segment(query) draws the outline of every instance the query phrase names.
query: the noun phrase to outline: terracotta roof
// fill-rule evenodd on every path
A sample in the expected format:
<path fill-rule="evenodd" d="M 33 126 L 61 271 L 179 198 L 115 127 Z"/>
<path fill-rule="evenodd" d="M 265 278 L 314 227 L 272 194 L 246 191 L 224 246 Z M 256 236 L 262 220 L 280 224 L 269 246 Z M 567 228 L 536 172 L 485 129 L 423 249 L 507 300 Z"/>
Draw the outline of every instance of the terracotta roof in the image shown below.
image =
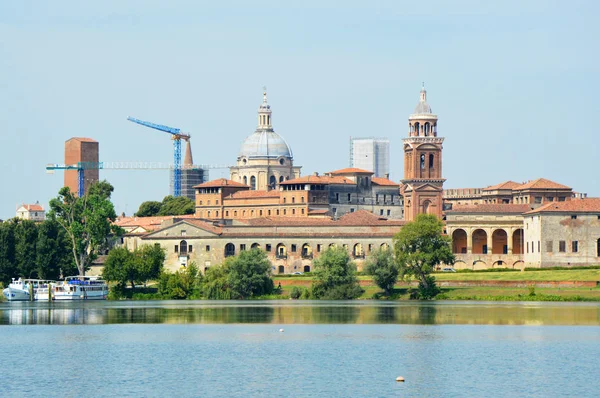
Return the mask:
<path fill-rule="evenodd" d="M 360 210 L 352 213 L 348 213 L 336 220 L 321 218 L 299 217 L 272 217 L 249 219 L 247 223 L 253 226 L 300 226 L 304 225 L 311 226 L 386 226 L 399 226 L 404 225 L 404 221 L 398 220 L 390 220 L 378 216 L 366 210 Z"/>
<path fill-rule="evenodd" d="M 136 217 L 118 217 L 114 224 L 123 228 L 129 228 L 140 227 L 147 231 L 153 231 L 159 228 L 162 222 L 169 219 L 178 219 L 193 218 L 195 217 L 194 213 L 189 215 L 171 216 Z"/>
<path fill-rule="evenodd" d="M 371 171 L 370 171 L 358 168 L 346 168 L 338 170 L 334 171 L 328 173 L 333 175 L 360 174 L 375 174 Z"/>
<path fill-rule="evenodd" d="M 21 207 L 24 207 L 26 210 L 31 211 L 44 211 L 43 207 L 41 205 L 37 204 L 22 204 Z"/>
<path fill-rule="evenodd" d="M 586 198 L 582 199 L 574 199 L 562 202 L 551 202 L 527 213 L 528 214 L 551 212 L 563 212 L 574 213 L 578 212 L 583 213 L 596 212 L 600 213 L 600 198 Z"/>
<path fill-rule="evenodd" d="M 508 189 L 512 190 L 521 185 L 521 184 L 518 183 L 513 181 L 505 181 L 505 182 L 484 188 L 483 187 L 483 191 L 487 191 L 498 190 Z"/>
<path fill-rule="evenodd" d="M 224 198 L 227 199 L 234 199 L 253 198 L 280 197 L 280 191 L 271 190 L 271 191 L 247 190 L 241 190 L 243 191 L 238 191 Z"/>
<path fill-rule="evenodd" d="M 301 177 L 281 182 L 279 185 L 300 184 L 306 183 L 323 184 L 357 184 L 351 180 L 341 176 L 318 176 L 310 175 L 308 176 Z"/>
<path fill-rule="evenodd" d="M 189 219 L 185 220 L 182 221 L 184 221 L 206 231 L 212 232 L 216 234 L 221 234 L 222 232 L 222 226 L 220 225 L 215 225 L 214 223 L 206 221 L 199 219 Z"/>
<path fill-rule="evenodd" d="M 521 214 L 529 211 L 533 208 L 528 204 L 480 204 L 478 205 L 454 205 L 452 209 L 446 211 L 447 214 L 452 213 L 512 213 Z"/>
<path fill-rule="evenodd" d="M 210 181 L 195 186 L 192 188 L 201 188 L 220 187 L 224 187 L 228 186 L 233 187 L 238 187 L 249 188 L 249 186 L 244 184 L 227 179 L 223 178 L 222 178 Z"/>
<path fill-rule="evenodd" d="M 371 179 L 374 184 L 382 186 L 398 186 L 401 184 L 397 183 L 385 178 L 376 177 L 372 177 Z"/>
<path fill-rule="evenodd" d="M 513 190 L 538 189 L 572 189 L 569 187 L 543 178 L 539 178 L 539 179 L 528 182 L 513 188 Z"/>

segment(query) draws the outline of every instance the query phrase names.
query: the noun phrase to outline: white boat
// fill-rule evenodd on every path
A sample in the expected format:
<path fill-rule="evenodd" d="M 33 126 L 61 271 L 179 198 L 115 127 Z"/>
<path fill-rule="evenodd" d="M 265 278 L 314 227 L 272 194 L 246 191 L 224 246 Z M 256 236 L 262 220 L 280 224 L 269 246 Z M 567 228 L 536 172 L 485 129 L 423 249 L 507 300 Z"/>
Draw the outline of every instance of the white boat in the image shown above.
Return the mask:
<path fill-rule="evenodd" d="M 49 295 L 52 289 L 52 285 L 56 282 L 53 281 L 36 279 L 18 279 L 12 278 L 12 281 L 7 288 L 3 289 L 3 294 L 8 301 L 48 301 L 50 297 Z M 31 299 L 33 294 L 33 300 Z"/>
<path fill-rule="evenodd" d="M 89 276 L 72 276 L 64 279 L 66 281 L 58 282 L 52 286 L 53 299 L 58 301 L 63 300 L 106 300 L 108 293 L 108 286 L 106 282 L 99 277 Z"/>

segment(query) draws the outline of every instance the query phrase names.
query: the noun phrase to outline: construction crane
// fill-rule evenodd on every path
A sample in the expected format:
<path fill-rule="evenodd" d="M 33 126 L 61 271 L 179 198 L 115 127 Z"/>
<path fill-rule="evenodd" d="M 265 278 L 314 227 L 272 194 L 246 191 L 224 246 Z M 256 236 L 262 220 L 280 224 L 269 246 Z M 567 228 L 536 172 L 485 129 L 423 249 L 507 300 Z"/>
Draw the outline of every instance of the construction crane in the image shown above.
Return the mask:
<path fill-rule="evenodd" d="M 130 170 L 169 170 L 174 169 L 174 165 L 160 162 L 144 162 L 141 161 L 137 162 L 79 162 L 76 164 L 66 165 L 68 164 L 46 164 L 46 172 L 49 174 L 53 174 L 55 170 L 77 170 L 78 174 L 78 196 L 82 197 L 84 193 L 85 170 L 94 169 Z M 205 170 L 212 169 L 226 169 L 232 167 L 229 165 L 192 165 L 193 169 L 201 169 Z"/>
<path fill-rule="evenodd" d="M 127 120 L 143 126 L 166 132 L 171 134 L 174 145 L 174 186 L 173 193 L 175 197 L 181 196 L 181 140 L 189 141 L 191 136 L 187 133 L 182 133 L 180 129 L 145 121 L 130 117 L 128 117 Z"/>

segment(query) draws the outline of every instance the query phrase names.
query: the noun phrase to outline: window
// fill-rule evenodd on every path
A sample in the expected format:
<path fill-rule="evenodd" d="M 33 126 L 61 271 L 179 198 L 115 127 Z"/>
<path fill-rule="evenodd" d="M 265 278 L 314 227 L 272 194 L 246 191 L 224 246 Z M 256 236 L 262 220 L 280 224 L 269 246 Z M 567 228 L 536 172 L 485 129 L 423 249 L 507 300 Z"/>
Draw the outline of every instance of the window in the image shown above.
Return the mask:
<path fill-rule="evenodd" d="M 347 194 L 348 202 L 351 202 L 351 194 L 349 193 Z"/>
<path fill-rule="evenodd" d="M 188 250 L 188 245 L 186 241 L 185 240 L 181 240 L 179 246 L 180 244 L 179 250 L 180 248 L 180 254 L 184 255 L 187 254 Z"/>
<path fill-rule="evenodd" d="M 546 241 L 546 251 L 547 253 L 551 253 L 553 250 L 553 241 Z"/>
<path fill-rule="evenodd" d="M 283 215 L 286 215 L 287 212 L 286 209 L 283 209 Z"/>
<path fill-rule="evenodd" d="M 350 211 L 352 213 L 356 210 L 353 208 L 351 208 Z"/>
<path fill-rule="evenodd" d="M 271 244 L 266 244 L 265 247 L 265 251 L 270 252 L 271 252 Z"/>
<path fill-rule="evenodd" d="M 263 214 L 263 210 L 259 210 L 259 215 L 262 216 Z"/>
<path fill-rule="evenodd" d="M 292 209 L 292 215 L 295 215 L 295 209 Z"/>
<path fill-rule="evenodd" d="M 237 211 L 234 211 L 234 217 L 237 217 Z"/>
<path fill-rule="evenodd" d="M 315 251 L 320 252 L 321 252 L 321 244 L 317 244 L 317 250 Z"/>
<path fill-rule="evenodd" d="M 563 196 L 562 196 L 558 198 L 559 203 L 560 202 L 564 202 L 565 201 L 565 197 Z"/>
<path fill-rule="evenodd" d="M 206 245 L 205 250 L 206 252 L 210 252 L 211 248 L 210 245 Z"/>
<path fill-rule="evenodd" d="M 229 211 L 227 211 L 225 213 L 227 218 L 228 216 L 229 218 Z"/>
<path fill-rule="evenodd" d="M 564 241 L 559 241 L 559 252 L 563 253 L 566 252 L 566 242 Z"/>
<path fill-rule="evenodd" d="M 179 251 L 178 245 L 175 245 L 174 248 L 174 252 L 176 253 L 180 252 Z"/>
<path fill-rule="evenodd" d="M 240 244 L 240 251 L 245 251 L 246 249 L 246 245 L 244 244 Z"/>
<path fill-rule="evenodd" d="M 295 197 L 292 197 L 292 203 L 295 203 Z"/>
<path fill-rule="evenodd" d="M 421 154 L 420 157 L 420 167 L 421 169 L 425 169 L 425 154 Z"/>
<path fill-rule="evenodd" d="M 571 219 L 573 220 L 577 219 L 577 215 L 571 215 Z"/>
<path fill-rule="evenodd" d="M 542 202 L 542 197 L 540 196 L 536 196 L 534 199 L 534 203 L 537 204 L 543 203 Z"/>
<path fill-rule="evenodd" d="M 539 254 L 541 251 L 541 243 L 540 241 L 536 242 L 538 243 L 537 248 Z"/>
<path fill-rule="evenodd" d="M 337 210 L 336 208 L 332 208 L 332 211 L 334 215 L 336 214 Z"/>
<path fill-rule="evenodd" d="M 391 210 L 387 210 L 387 216 L 390 216 L 391 214 Z"/>
<path fill-rule="evenodd" d="M 527 241 L 526 244 L 526 252 L 529 253 L 529 241 Z"/>
<path fill-rule="evenodd" d="M 377 204 L 379 201 L 379 194 L 376 194 L 376 197 L 375 200 Z"/>
<path fill-rule="evenodd" d="M 305 214 L 305 210 L 303 207 L 301 210 L 301 214 L 305 215 L 303 214 Z"/>
<path fill-rule="evenodd" d="M 384 214 L 384 210 L 382 209 L 380 209 L 380 215 L 383 216 Z"/>
<path fill-rule="evenodd" d="M 554 201 L 554 197 L 550 196 L 548 196 L 547 199 L 548 202 L 550 202 Z"/>
<path fill-rule="evenodd" d="M 297 248 L 296 244 L 292 244 L 291 247 L 291 252 L 296 252 Z"/>
<path fill-rule="evenodd" d="M 194 246 L 190 245 L 188 247 L 188 252 L 192 253 L 191 252 L 193 251 L 193 247 Z"/>
<path fill-rule="evenodd" d="M 199 202 L 199 205 L 203 205 L 203 201 L 201 199 Z"/>
<path fill-rule="evenodd" d="M 268 213 L 268 216 L 271 216 L 271 209 L 269 209 L 267 213 Z"/>
<path fill-rule="evenodd" d="M 181 236 L 186 236 L 186 230 L 181 230 Z"/>
<path fill-rule="evenodd" d="M 336 195 L 336 201 L 339 202 L 339 193 L 334 194 Z"/>
<path fill-rule="evenodd" d="M 577 253 L 578 251 L 578 241 L 572 241 L 572 251 L 573 253 Z"/>
<path fill-rule="evenodd" d="M 435 155 L 431 154 L 429 156 L 429 168 L 433 168 L 434 166 L 434 156 Z"/>
<path fill-rule="evenodd" d="M 284 196 L 283 201 L 284 205 L 286 203 L 286 199 Z"/>

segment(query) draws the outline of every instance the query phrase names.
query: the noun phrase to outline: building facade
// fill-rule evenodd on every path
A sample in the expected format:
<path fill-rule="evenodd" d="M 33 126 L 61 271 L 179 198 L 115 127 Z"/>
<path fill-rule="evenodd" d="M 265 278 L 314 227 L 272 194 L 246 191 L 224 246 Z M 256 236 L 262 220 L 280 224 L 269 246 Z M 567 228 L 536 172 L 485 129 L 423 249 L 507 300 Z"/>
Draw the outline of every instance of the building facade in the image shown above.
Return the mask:
<path fill-rule="evenodd" d="M 46 217 L 45 216 L 45 211 L 43 207 L 37 202 L 34 204 L 23 204 L 18 207 L 16 213 L 16 218 L 26 220 L 30 220 L 38 222 L 44 221 Z"/>
<path fill-rule="evenodd" d="M 301 167 L 294 166 L 292 150 L 283 138 L 274 131 L 272 124 L 272 112 L 267 100 L 266 90 L 263 94 L 263 102 L 258 109 L 258 126 L 255 132 L 246 138 L 242 144 L 237 160 L 236 166 L 230 168 L 230 179 L 248 186 L 253 190 L 266 190 L 275 189 L 278 183 L 299 177 Z"/>
<path fill-rule="evenodd" d="M 390 159 L 390 141 L 386 138 L 376 138 L 372 137 L 366 138 L 362 138 L 350 137 L 350 168 L 356 168 L 373 171 L 375 177 L 385 178 L 389 179 Z"/>
<path fill-rule="evenodd" d="M 99 143 L 91 138 L 73 137 L 65 142 L 65 165 L 72 165 L 87 162 L 98 165 L 99 159 Z M 79 185 L 78 170 L 65 170 L 64 175 L 64 186 L 69 187 L 70 191 L 74 193 L 78 192 Z M 83 193 L 87 193 L 89 186 L 99 180 L 99 169 L 96 167 L 84 169 L 84 179 L 83 183 L 84 191 Z"/>
<path fill-rule="evenodd" d="M 404 155 L 404 176 L 402 193 L 404 197 L 404 218 L 408 221 L 413 221 L 417 215 L 422 213 L 435 215 L 441 219 L 443 210 L 443 203 L 442 198 L 444 178 L 442 176 L 442 146 L 444 138 L 438 137 L 437 130 L 438 115 L 433 114 L 427 102 L 427 93 L 423 86 L 420 95 L 420 99 L 413 113 L 409 118 L 409 137 L 403 139 Z"/>

